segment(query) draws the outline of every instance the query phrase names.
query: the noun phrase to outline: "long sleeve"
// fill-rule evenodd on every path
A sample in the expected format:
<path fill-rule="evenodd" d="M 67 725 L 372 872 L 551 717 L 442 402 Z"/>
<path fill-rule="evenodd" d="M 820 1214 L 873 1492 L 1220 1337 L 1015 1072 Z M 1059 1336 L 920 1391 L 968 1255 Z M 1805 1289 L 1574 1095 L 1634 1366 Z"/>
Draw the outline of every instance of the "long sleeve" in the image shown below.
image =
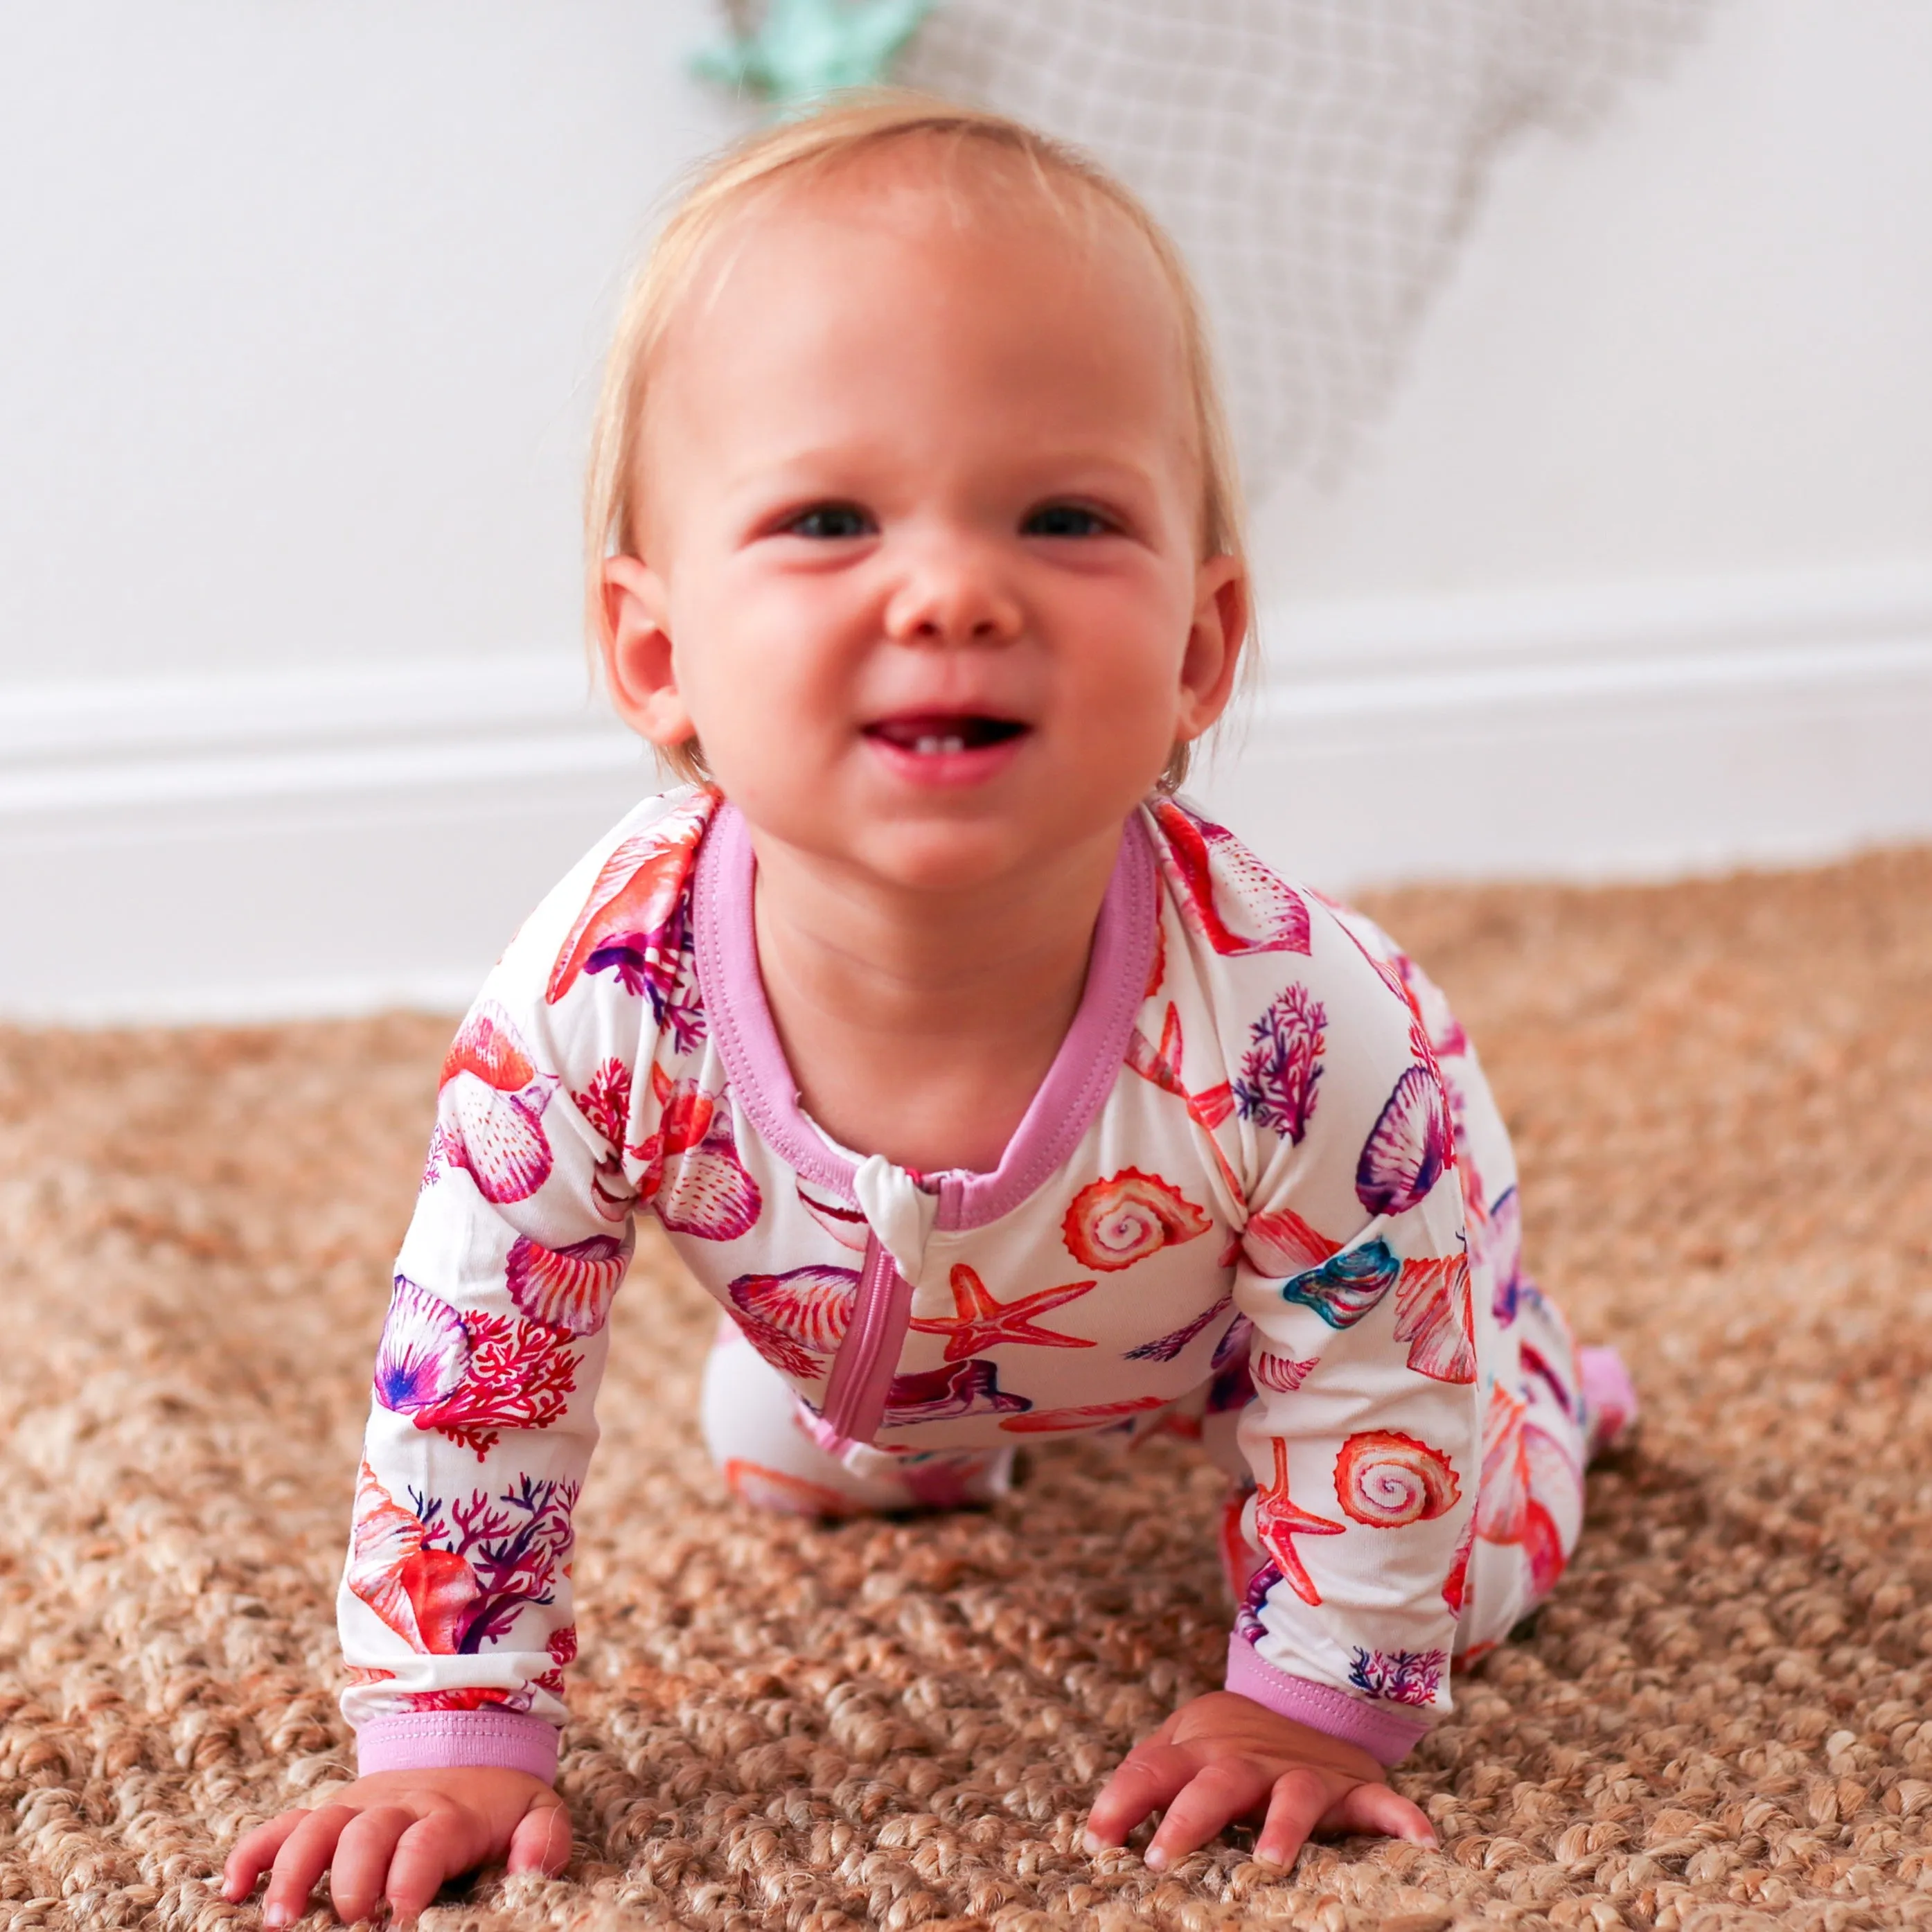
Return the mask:
<path fill-rule="evenodd" d="M 704 823 L 708 794 L 650 800 L 574 869 L 530 918 L 490 976 L 446 1057 L 422 1190 L 400 1253 L 378 1357 L 338 1618 L 350 1684 L 342 1696 L 364 1771 L 436 1765 L 504 1765 L 551 1777 L 564 1712 L 562 1670 L 576 1652 L 570 1579 L 574 1515 L 597 1436 L 593 1402 L 606 1357 L 608 1311 L 630 1259 L 647 1146 L 654 1049 L 679 987 L 683 879 Z"/>
<path fill-rule="evenodd" d="M 1233 1292 L 1252 1330 L 1248 1367 L 1254 1396 L 1240 1418 L 1239 1442 L 1257 1485 L 1241 1526 L 1257 1558 L 1230 1643 L 1228 1685 L 1287 1714 L 1363 1745 L 1386 1764 L 1402 1756 L 1449 1703 L 1449 1664 L 1482 1464 L 1478 1342 L 1450 1109 L 1435 1057 L 1387 944 L 1371 926 L 1316 914 L 1307 974 L 1278 994 L 1255 1024 L 1231 1092 L 1252 1180 Z"/>

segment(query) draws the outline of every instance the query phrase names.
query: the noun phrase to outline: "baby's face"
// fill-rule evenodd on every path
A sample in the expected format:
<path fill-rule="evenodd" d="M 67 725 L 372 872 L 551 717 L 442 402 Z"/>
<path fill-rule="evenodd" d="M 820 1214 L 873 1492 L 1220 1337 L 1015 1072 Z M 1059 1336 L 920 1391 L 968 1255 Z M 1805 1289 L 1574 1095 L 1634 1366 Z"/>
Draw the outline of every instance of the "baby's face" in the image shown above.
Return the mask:
<path fill-rule="evenodd" d="M 625 716 L 660 743 L 697 733 L 719 782 L 758 832 L 910 886 L 977 886 L 1112 831 L 1158 776 L 1177 738 L 1198 736 L 1226 703 L 1246 595 L 1231 559 L 1200 559 L 1201 485 L 1179 318 L 1145 242 L 1111 212 L 1078 234 L 1025 193 L 961 194 L 873 171 L 772 199 L 718 240 L 707 273 L 675 317 L 652 371 L 642 464 L 640 558 L 612 562 L 612 683 Z"/>

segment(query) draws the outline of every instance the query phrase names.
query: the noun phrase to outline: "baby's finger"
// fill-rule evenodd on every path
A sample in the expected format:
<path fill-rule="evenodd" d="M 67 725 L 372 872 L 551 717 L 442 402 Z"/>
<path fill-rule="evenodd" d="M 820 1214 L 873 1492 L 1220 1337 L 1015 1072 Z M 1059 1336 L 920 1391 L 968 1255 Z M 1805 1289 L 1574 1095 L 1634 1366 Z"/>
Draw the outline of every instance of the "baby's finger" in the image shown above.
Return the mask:
<path fill-rule="evenodd" d="M 568 1813 L 560 1802 L 547 1802 L 536 1801 L 519 1822 L 512 1839 L 506 1867 L 510 1872 L 539 1871 L 553 1874 L 562 1871 L 568 1866 L 573 1846 Z"/>
<path fill-rule="evenodd" d="M 1162 1870 L 1174 1858 L 1184 1857 L 1219 1834 L 1228 1824 L 1256 1809 L 1268 1793 L 1272 1780 L 1268 1770 L 1249 1760 L 1235 1757 L 1220 1759 L 1202 1768 L 1174 1798 L 1144 1858 L 1149 1870 Z"/>
<path fill-rule="evenodd" d="M 247 1898 L 262 1873 L 270 1868 L 283 1844 L 308 1814 L 302 1810 L 285 1812 L 250 1831 L 238 1842 L 224 1864 L 224 1897 L 232 1904 Z"/>
<path fill-rule="evenodd" d="M 330 1898 L 338 1916 L 346 1926 L 373 1916 L 384 1893 L 392 1853 L 398 1840 L 416 1820 L 416 1814 L 401 1806 L 374 1807 L 358 1814 L 343 1830 L 334 1850 L 329 1873 Z"/>
<path fill-rule="evenodd" d="M 1297 1767 L 1275 1780 L 1267 1815 L 1256 1844 L 1255 1857 L 1258 1862 L 1286 1868 L 1292 1864 L 1317 1825 L 1339 1812 L 1348 1795 L 1336 1798 L 1337 1778 L 1308 1767 Z"/>
<path fill-rule="evenodd" d="M 1167 1805 L 1199 1768 L 1198 1759 L 1183 1748 L 1150 1742 L 1138 1746 L 1118 1767 L 1096 1800 L 1090 1814 L 1084 1844 L 1089 1852 L 1121 1845 L 1128 1834 L 1153 1811 Z"/>
<path fill-rule="evenodd" d="M 386 1891 L 394 1922 L 398 1925 L 413 1922 L 434 1900 L 445 1881 L 482 1862 L 489 1849 L 454 1812 L 440 1811 L 417 1820 L 400 1838 L 390 1858 Z"/>
<path fill-rule="evenodd" d="M 1319 1820 L 1319 1828 L 1330 1834 L 1384 1835 L 1432 1845 L 1438 1842 L 1430 1820 L 1418 1807 L 1383 1783 L 1357 1784 L 1336 1799 Z"/>
<path fill-rule="evenodd" d="M 262 1907 L 263 1925 L 272 1928 L 286 1925 L 306 1912 L 311 1892 L 330 1862 L 340 1834 L 357 1814 L 350 1807 L 332 1804 L 298 1815 L 298 1822 L 277 1852 Z"/>

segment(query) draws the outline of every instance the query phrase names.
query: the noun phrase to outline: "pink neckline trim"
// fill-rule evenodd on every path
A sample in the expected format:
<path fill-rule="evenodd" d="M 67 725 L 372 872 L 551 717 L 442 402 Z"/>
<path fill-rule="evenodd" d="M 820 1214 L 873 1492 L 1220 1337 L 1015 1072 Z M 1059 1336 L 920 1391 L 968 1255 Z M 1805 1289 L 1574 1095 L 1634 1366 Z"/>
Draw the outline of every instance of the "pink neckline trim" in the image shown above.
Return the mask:
<path fill-rule="evenodd" d="M 1144 994 L 1156 938 L 1156 886 L 1154 856 L 1138 812 L 1129 820 L 1099 916 L 1081 1003 L 1064 1040 L 996 1168 L 990 1173 L 953 1172 L 939 1176 L 938 1226 L 952 1230 L 984 1226 L 1013 1210 L 1065 1162 L 1104 1104 L 1124 1063 L 1130 1031 Z M 766 1000 L 758 964 L 752 911 L 755 860 L 742 818 L 728 802 L 720 802 L 698 849 L 692 889 L 696 965 L 707 1020 L 730 1080 L 733 1096 L 770 1146 L 802 1177 L 855 1203 L 853 1163 L 836 1155 L 806 1118 Z"/>

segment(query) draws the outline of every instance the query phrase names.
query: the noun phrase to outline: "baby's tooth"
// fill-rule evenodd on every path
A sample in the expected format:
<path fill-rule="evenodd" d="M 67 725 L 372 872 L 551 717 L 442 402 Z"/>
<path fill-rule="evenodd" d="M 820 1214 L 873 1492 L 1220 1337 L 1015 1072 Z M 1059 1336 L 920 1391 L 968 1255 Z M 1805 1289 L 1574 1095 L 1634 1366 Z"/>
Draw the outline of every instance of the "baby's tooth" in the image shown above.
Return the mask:
<path fill-rule="evenodd" d="M 916 754 L 931 755 L 937 754 L 942 748 L 942 740 L 936 735 L 925 735 L 916 738 L 914 748 Z"/>
<path fill-rule="evenodd" d="M 963 737 L 956 735 L 949 735 L 940 742 L 940 748 L 946 753 L 954 754 L 962 752 L 966 748 Z"/>

